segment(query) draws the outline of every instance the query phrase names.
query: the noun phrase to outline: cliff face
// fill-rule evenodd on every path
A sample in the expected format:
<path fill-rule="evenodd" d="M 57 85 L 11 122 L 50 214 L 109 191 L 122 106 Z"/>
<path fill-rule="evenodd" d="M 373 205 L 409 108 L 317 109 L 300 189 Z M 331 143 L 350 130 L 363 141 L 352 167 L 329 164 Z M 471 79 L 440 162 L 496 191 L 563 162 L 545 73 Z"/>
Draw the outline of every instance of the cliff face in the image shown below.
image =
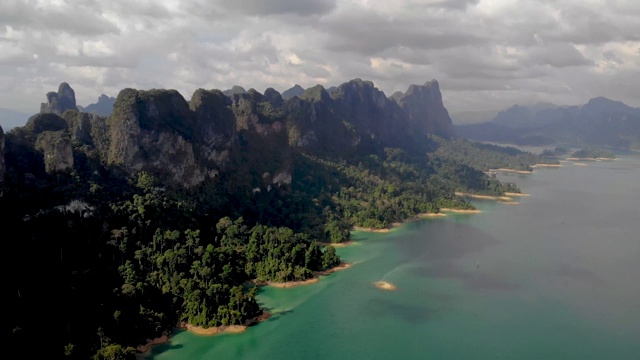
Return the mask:
<path fill-rule="evenodd" d="M 209 179 L 217 178 L 230 183 L 234 188 L 261 191 L 292 183 L 295 152 L 304 152 L 313 155 L 337 155 L 381 153 L 386 146 L 423 151 L 419 144 L 426 142 L 425 134 L 450 135 L 450 119 L 443 105 L 437 82 L 433 81 L 421 86 L 413 86 L 405 93 L 389 98 L 369 81 L 355 79 L 339 86 L 330 94 L 320 84 L 286 100 L 274 89 L 267 89 L 263 95 L 253 89 L 231 92 L 227 95 L 218 90 L 197 90 L 188 102 L 175 90 L 147 90 L 124 89 L 118 94 L 109 118 L 76 111 L 74 91 L 64 82 L 57 93 L 49 93 L 49 103 L 43 105 L 43 112 L 32 117 L 23 128 L 19 128 L 12 138 L 41 154 L 46 172 L 68 171 L 77 166 L 90 167 L 92 172 L 107 167 L 119 168 L 130 174 L 148 170 L 167 182 L 187 187 L 198 185 Z M 77 159 L 82 159 L 82 165 L 77 165 Z"/>
<path fill-rule="evenodd" d="M 60 84 L 57 94 L 56 92 L 50 92 L 46 95 L 47 99 L 47 103 L 42 103 L 40 113 L 53 113 L 58 115 L 62 115 L 66 110 L 77 110 L 77 108 L 74 90 L 65 82 Z"/>
<path fill-rule="evenodd" d="M 395 94 L 394 99 L 398 103 L 405 113 L 412 127 L 424 134 L 434 134 L 446 138 L 453 135 L 452 121 L 447 110 L 444 106 L 438 82 L 435 80 L 431 80 L 422 85 L 411 85 L 404 94 Z"/>

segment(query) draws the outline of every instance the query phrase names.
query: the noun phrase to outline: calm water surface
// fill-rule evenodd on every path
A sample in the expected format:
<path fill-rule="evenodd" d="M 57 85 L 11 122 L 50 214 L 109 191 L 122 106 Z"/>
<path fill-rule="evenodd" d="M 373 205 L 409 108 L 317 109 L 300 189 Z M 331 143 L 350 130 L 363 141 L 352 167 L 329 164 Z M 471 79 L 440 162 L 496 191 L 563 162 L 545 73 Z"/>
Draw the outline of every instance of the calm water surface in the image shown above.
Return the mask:
<path fill-rule="evenodd" d="M 338 250 L 343 259 L 354 264 L 350 269 L 333 274 L 310 286 L 288 289 L 263 288 L 258 299 L 275 316 L 243 333 L 205 337 L 179 331 L 168 344 L 154 348 L 154 360 L 195 359 L 510 359 L 640 359 L 640 155 L 624 155 L 613 161 L 591 162 L 584 167 L 566 161 L 561 168 L 541 168 L 529 175 L 500 175 L 503 180 L 515 182 L 529 197 L 519 198 L 520 205 L 509 205 L 488 201 L 474 202 L 484 212 L 474 215 L 457 215 L 409 224 L 388 234 L 353 233 L 357 244 Z M 372 284 L 380 279 L 397 285 L 397 291 L 381 291 Z"/>

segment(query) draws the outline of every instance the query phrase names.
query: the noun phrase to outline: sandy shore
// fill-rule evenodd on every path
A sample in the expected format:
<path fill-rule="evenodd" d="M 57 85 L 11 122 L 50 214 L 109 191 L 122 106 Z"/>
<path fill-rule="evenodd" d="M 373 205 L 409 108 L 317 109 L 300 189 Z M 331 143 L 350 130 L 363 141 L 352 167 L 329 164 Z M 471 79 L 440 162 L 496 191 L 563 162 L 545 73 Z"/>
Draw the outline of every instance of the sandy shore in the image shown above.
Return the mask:
<path fill-rule="evenodd" d="M 393 228 L 385 228 L 381 229 L 371 228 L 367 228 L 356 226 L 355 227 L 354 225 L 353 230 L 358 231 L 370 232 L 375 233 L 386 233 L 390 232 L 395 229 Z"/>
<path fill-rule="evenodd" d="M 266 282 L 253 282 L 259 286 L 269 286 L 277 288 L 288 288 L 308 285 L 316 283 L 320 280 L 319 276 L 324 276 L 329 275 L 337 271 L 343 270 L 348 268 L 353 265 L 350 263 L 342 262 L 337 266 L 333 268 L 321 271 L 314 272 L 314 277 L 309 279 L 299 281 L 279 282 L 268 281 Z"/>
<path fill-rule="evenodd" d="M 396 290 L 397 288 L 396 286 L 388 282 L 384 281 L 379 281 L 374 283 L 375 286 L 380 289 L 390 291 Z"/>
<path fill-rule="evenodd" d="M 460 192 L 455 192 L 456 197 L 457 196 L 464 196 L 479 199 L 493 200 L 504 201 L 511 201 L 512 199 L 508 196 L 494 196 L 486 195 L 472 194 Z"/>
<path fill-rule="evenodd" d="M 476 209 L 458 209 L 446 208 L 442 208 L 439 210 L 446 212 L 456 213 L 463 214 L 476 214 L 481 213 L 481 211 Z"/>
<path fill-rule="evenodd" d="M 580 166 L 587 166 L 587 164 L 585 163 L 573 163 L 573 165 Z"/>
<path fill-rule="evenodd" d="M 510 205 L 517 205 L 520 203 L 516 201 L 499 201 L 500 203 Z"/>
<path fill-rule="evenodd" d="M 505 196 L 510 197 L 526 197 L 530 196 L 530 194 L 520 193 L 505 192 Z"/>
<path fill-rule="evenodd" d="M 247 330 L 247 326 L 243 325 L 234 325 L 213 327 L 205 328 L 200 326 L 196 326 L 189 324 L 185 324 L 184 327 L 187 331 L 197 335 L 209 336 L 218 334 L 223 333 L 241 333 Z"/>

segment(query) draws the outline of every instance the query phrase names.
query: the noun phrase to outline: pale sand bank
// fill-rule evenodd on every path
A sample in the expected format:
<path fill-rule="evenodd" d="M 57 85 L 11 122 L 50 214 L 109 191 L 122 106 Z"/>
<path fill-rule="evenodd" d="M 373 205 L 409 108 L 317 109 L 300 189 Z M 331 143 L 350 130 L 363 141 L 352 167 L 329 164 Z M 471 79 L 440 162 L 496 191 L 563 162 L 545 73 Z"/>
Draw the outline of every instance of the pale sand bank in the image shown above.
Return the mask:
<path fill-rule="evenodd" d="M 367 228 L 356 226 L 355 227 L 354 225 L 353 230 L 358 231 L 368 232 L 377 233 L 387 233 L 392 231 L 394 229 L 392 228 L 385 228 L 381 229 L 371 228 Z"/>
<path fill-rule="evenodd" d="M 519 203 L 520 202 L 512 201 L 499 201 L 500 203 L 510 205 L 518 205 Z"/>
<path fill-rule="evenodd" d="M 521 174 L 531 174 L 532 172 L 533 171 L 523 170 L 517 170 L 504 168 L 501 168 L 497 169 L 491 169 L 488 171 L 494 171 L 511 172 Z"/>
<path fill-rule="evenodd" d="M 375 286 L 380 289 L 390 291 L 396 290 L 397 288 L 396 286 L 388 282 L 384 281 L 379 281 L 374 283 Z"/>
<path fill-rule="evenodd" d="M 326 243 L 322 242 L 319 244 L 326 246 L 332 246 L 336 248 L 340 248 L 358 244 L 355 241 L 351 240 L 347 241 L 338 243 Z"/>
<path fill-rule="evenodd" d="M 505 196 L 510 197 L 526 197 L 530 196 L 530 194 L 520 193 L 505 192 Z"/>
<path fill-rule="evenodd" d="M 277 288 L 288 288 L 307 285 L 311 284 L 316 283 L 320 280 L 319 276 L 324 276 L 329 275 L 337 271 L 343 270 L 348 268 L 353 265 L 350 263 L 343 262 L 335 267 L 327 270 L 314 272 L 314 277 L 312 278 L 300 281 L 278 282 L 267 281 L 267 282 L 256 283 L 257 285 L 262 286 L 269 286 Z"/>
<path fill-rule="evenodd" d="M 587 166 L 587 164 L 585 163 L 573 163 L 574 165 L 579 166 Z"/>
<path fill-rule="evenodd" d="M 235 325 L 212 327 L 206 328 L 199 326 L 195 326 L 190 324 L 186 324 L 184 328 L 190 332 L 197 335 L 209 336 L 218 334 L 223 333 L 241 333 L 247 330 L 247 326 L 243 325 Z"/>
<path fill-rule="evenodd" d="M 453 193 L 457 196 L 464 196 L 479 199 L 496 200 L 509 201 L 513 200 L 510 197 L 506 196 L 494 196 L 486 195 L 472 194 L 460 192 Z"/>
<path fill-rule="evenodd" d="M 465 214 L 476 214 L 481 213 L 481 211 L 476 209 L 458 209 L 446 208 L 442 208 L 439 210 L 446 212 L 456 213 Z"/>

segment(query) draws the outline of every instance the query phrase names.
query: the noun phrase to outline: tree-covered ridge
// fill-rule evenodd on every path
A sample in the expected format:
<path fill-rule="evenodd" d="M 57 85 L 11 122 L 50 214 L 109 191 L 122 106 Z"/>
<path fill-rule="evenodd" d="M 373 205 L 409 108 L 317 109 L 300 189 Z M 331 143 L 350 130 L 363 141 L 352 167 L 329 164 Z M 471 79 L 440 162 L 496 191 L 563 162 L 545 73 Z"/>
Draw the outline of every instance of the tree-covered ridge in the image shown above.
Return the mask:
<path fill-rule="evenodd" d="M 11 192 L 16 184 L 9 184 L 9 189 L 0 200 L 3 210 L 11 208 L 13 216 L 8 213 L 6 231 L 20 234 L 20 241 L 10 243 L 9 251 L 20 261 L 28 253 L 39 272 L 21 272 L 12 277 L 10 285 L 18 296 L 9 298 L 14 311 L 8 317 L 15 344 L 27 344 L 37 335 L 39 323 L 55 329 L 59 350 L 49 349 L 49 354 L 67 354 L 69 358 L 86 358 L 91 354 L 104 358 L 112 352 L 133 356 L 129 349 L 145 342 L 145 338 L 158 336 L 181 321 L 205 327 L 246 323 L 262 313 L 255 299 L 257 288 L 245 288 L 247 281 L 285 281 L 304 280 L 341 262 L 332 246 L 325 250 L 306 235 L 293 232 L 290 228 L 248 224 L 242 219 L 222 218 L 218 220 L 200 212 L 195 202 L 157 186 L 153 177 L 142 172 L 132 184 L 81 181 L 79 177 L 60 173 L 50 183 L 28 184 L 30 191 Z M 46 283 L 56 295 L 41 305 L 40 283 Z M 23 205 L 51 205 L 52 198 L 69 205 L 37 210 Z M 23 213 L 31 214 L 20 218 Z"/>
<path fill-rule="evenodd" d="M 0 199 L 5 234 L 19 234 L 8 245 L 14 270 L 28 264 L 34 271 L 17 272 L 9 281 L 11 311 L 6 321 L 13 345 L 28 346 L 44 324 L 52 331 L 55 345 L 44 357 L 63 354 L 76 359 L 132 357 L 131 349 L 183 322 L 206 327 L 246 323 L 262 311 L 255 300 L 257 289 L 244 286 L 249 282 L 304 280 L 340 262 L 333 247 L 322 247 L 319 243 L 348 241 L 352 227 L 384 228 L 418 214 L 438 212 L 442 208 L 473 208 L 466 200 L 454 196 L 457 191 L 498 196 L 518 189 L 483 173 L 483 167 L 506 167 L 529 159 L 530 154 L 461 141 L 429 138 L 421 130 L 406 136 L 409 129 L 430 129 L 419 122 L 439 117 L 445 112 L 440 100 L 436 112 L 406 103 L 416 91 L 405 94 L 404 106 L 384 101 L 384 95 L 369 83 L 355 81 L 332 98 L 322 88 L 313 88 L 304 98 L 294 97 L 284 103 L 275 90 L 260 94 L 253 90 L 228 97 L 218 90 L 198 90 L 188 103 L 176 91 L 123 89 L 109 119 L 68 109 L 61 115 L 46 113 L 33 116 L 25 127 L 14 129 L 5 136 L 6 172 Z M 440 90 L 432 84 L 419 93 L 437 96 Z M 414 124 L 403 123 L 404 110 Z M 458 152 L 466 147 L 473 156 Z M 388 112 L 378 113 L 380 103 Z"/>
<path fill-rule="evenodd" d="M 612 152 L 607 150 L 596 148 L 591 147 L 587 147 L 577 151 L 573 152 L 570 157 L 572 158 L 589 159 L 615 159 L 616 155 Z"/>
<path fill-rule="evenodd" d="M 469 165 L 481 171 L 487 171 L 493 169 L 506 168 L 515 170 L 532 171 L 532 165 L 539 164 L 559 164 L 557 160 L 548 159 L 538 155 L 520 150 L 514 147 L 505 147 L 489 144 L 478 143 L 458 138 L 451 141 L 444 141 L 441 139 L 437 139 L 439 146 L 435 153 L 440 156 L 446 159 Z"/>

